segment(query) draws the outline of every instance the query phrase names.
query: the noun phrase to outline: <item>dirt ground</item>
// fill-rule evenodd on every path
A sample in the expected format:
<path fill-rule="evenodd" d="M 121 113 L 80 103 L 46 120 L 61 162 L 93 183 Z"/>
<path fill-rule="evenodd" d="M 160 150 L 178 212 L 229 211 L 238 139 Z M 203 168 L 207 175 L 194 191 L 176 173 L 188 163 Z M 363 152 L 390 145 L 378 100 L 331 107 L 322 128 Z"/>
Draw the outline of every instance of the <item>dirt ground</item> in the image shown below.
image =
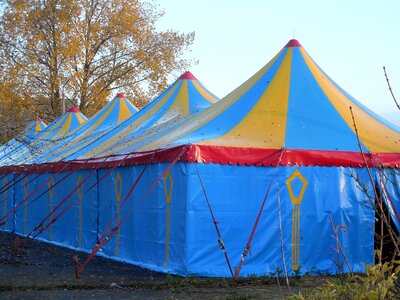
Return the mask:
<path fill-rule="evenodd" d="M 215 278 L 184 278 L 151 271 L 131 265 L 96 256 L 85 269 L 80 279 L 75 279 L 75 273 L 72 258 L 76 253 L 82 262 L 88 254 L 33 240 L 27 240 L 10 233 L 0 232 L 0 299 L 125 299 L 283 299 L 291 294 L 313 288 L 323 282 L 324 278 L 306 277 L 291 280 L 291 292 L 285 287 L 282 278 L 279 286 L 276 278 L 250 278 L 242 279 L 237 283 L 231 279 Z"/>

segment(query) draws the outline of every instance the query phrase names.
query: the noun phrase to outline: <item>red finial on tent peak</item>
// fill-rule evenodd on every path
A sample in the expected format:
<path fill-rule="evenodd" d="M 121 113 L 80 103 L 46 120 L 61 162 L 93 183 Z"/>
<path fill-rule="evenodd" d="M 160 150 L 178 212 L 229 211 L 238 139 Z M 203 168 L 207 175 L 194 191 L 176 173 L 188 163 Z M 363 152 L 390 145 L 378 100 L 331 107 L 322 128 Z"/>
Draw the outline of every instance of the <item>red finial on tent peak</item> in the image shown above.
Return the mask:
<path fill-rule="evenodd" d="M 75 106 L 73 107 L 72 108 L 68 110 L 68 112 L 75 113 L 80 113 L 80 110 L 76 107 Z"/>
<path fill-rule="evenodd" d="M 179 79 L 184 80 L 197 80 L 195 76 L 189 71 L 186 71 L 186 72 L 182 74 L 179 78 Z"/>
<path fill-rule="evenodd" d="M 42 119 L 39 117 L 37 117 L 36 120 L 38 122 L 42 122 Z"/>
<path fill-rule="evenodd" d="M 117 98 L 125 98 L 125 95 L 123 93 L 119 93 L 114 97 Z"/>
<path fill-rule="evenodd" d="M 299 41 L 295 39 L 291 39 L 286 45 L 285 48 L 288 47 L 302 47 Z"/>

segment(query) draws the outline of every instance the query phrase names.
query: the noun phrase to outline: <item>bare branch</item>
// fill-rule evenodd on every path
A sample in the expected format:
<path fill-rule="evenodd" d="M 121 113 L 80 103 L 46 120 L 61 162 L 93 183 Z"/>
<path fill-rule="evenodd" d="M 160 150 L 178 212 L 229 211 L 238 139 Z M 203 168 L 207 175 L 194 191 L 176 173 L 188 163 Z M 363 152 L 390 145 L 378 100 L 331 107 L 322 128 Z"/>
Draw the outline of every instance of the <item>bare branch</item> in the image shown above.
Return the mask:
<path fill-rule="evenodd" d="M 383 67 L 384 73 L 388 86 L 389 90 L 396 105 L 399 110 L 400 110 L 400 106 L 396 99 L 391 87 L 388 76 L 387 75 L 386 69 L 384 65 Z"/>

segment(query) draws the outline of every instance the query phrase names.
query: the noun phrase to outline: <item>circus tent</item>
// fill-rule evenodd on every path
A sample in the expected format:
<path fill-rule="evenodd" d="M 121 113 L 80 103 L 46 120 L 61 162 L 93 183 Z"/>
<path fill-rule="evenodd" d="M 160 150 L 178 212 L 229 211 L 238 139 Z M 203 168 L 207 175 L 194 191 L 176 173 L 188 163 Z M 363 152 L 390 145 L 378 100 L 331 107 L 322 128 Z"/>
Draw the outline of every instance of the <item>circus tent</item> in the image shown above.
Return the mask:
<path fill-rule="evenodd" d="M 319 68 L 296 40 L 292 40 L 264 67 L 246 82 L 206 112 L 197 116 L 170 133 L 161 133 L 159 139 L 142 144 L 138 147 L 128 148 L 123 152 L 146 151 L 183 145 L 193 145 L 201 151 L 196 153 L 198 161 L 211 162 L 226 162 L 243 164 L 318 165 L 357 165 L 362 163 L 350 108 L 352 108 L 363 151 L 376 154 L 384 166 L 393 166 L 398 162 L 400 146 L 399 128 L 386 121 L 368 109 L 344 91 Z M 278 164 L 278 156 L 282 156 Z"/>
<path fill-rule="evenodd" d="M 0 159 L 4 158 L 3 157 L 23 144 L 30 143 L 47 125 L 43 122 L 41 118 L 37 117 L 36 120 L 29 123 L 22 133 L 8 142 L 0 147 Z"/>
<path fill-rule="evenodd" d="M 160 131 L 164 131 L 168 128 L 172 128 L 182 123 L 193 115 L 205 110 L 216 102 L 218 98 L 205 88 L 200 81 L 195 78 L 194 75 L 188 71 L 183 74 L 171 85 L 166 90 L 138 112 L 105 134 L 100 136 L 92 136 L 90 144 L 86 143 L 79 147 L 74 147 L 73 143 L 68 144 L 69 152 L 64 152 L 62 156 L 55 157 L 54 160 L 70 160 L 78 158 L 89 158 L 97 155 L 115 151 L 126 147 L 140 138 L 146 137 Z"/>
<path fill-rule="evenodd" d="M 66 153 L 80 147 L 90 147 L 92 141 L 101 136 L 124 121 L 131 116 L 135 114 L 139 110 L 122 94 L 120 93 L 103 108 L 94 115 L 86 122 L 75 128 L 61 139 L 44 147 L 41 151 L 27 157 L 23 163 L 41 163 L 50 161 L 52 157 Z"/>
<path fill-rule="evenodd" d="M 399 225 L 397 212 L 400 208 L 398 167 L 400 163 L 400 130 L 369 110 L 343 90 L 318 67 L 297 40 L 291 40 L 268 64 L 230 94 L 205 110 L 162 126 L 143 128 L 117 131 L 117 138 L 99 150 L 101 143 L 89 151 L 78 152 L 74 155 L 61 156 L 50 163 L 0 168 L 0 172 L 45 174 L 27 190 L 27 184 L 15 185 L 15 199 L 22 199 L 31 191 L 52 182 L 46 201 L 48 209 L 65 206 L 70 197 L 73 208 L 48 225 L 44 239 L 66 246 L 87 251 L 101 243 L 102 255 L 156 270 L 184 275 L 222 276 L 247 275 L 263 275 L 282 270 L 286 261 L 291 275 L 313 272 L 338 273 L 336 262 L 343 263 L 343 257 L 333 252 L 338 243 L 332 236 L 332 226 L 340 226 L 346 230 L 338 237 L 349 264 L 340 271 L 361 271 L 374 260 L 374 210 L 367 193 L 373 194 L 373 182 L 380 188 L 395 224 Z M 34 217 L 26 219 L 27 210 L 15 212 L 16 231 L 26 235 L 43 218 L 43 205 L 31 210 Z M 71 176 L 62 182 L 63 176 Z"/>
<path fill-rule="evenodd" d="M 118 94 L 116 98 L 83 125 L 50 147 L 41 151 L 42 155 L 32 156 L 22 165 L 29 168 L 26 163 L 35 160 L 49 161 L 49 156 L 64 155 L 69 151 L 75 151 L 81 147 L 91 147 L 99 139 L 103 137 L 113 137 L 115 133 L 107 134 L 108 130 L 113 129 L 117 131 L 129 128 L 126 132 L 141 131 L 137 129 L 150 128 L 154 126 L 165 126 L 169 124 L 175 124 L 208 107 L 217 100 L 190 72 L 186 72 L 164 92 L 147 106 L 123 122 L 127 118 L 126 107 L 130 108 L 134 107 L 122 94 Z M 69 189 L 64 187 L 70 187 L 85 180 L 87 174 L 91 176 L 85 184 L 96 184 L 96 178 L 102 177 L 107 171 L 99 170 L 95 174 L 83 171 L 72 174 L 63 172 L 59 170 L 59 174 L 46 173 L 39 176 L 25 188 L 25 183 L 16 186 L 18 199 L 25 199 L 35 188 L 45 185 L 57 185 L 60 179 L 64 181 L 58 188 L 50 189 L 44 200 L 37 204 L 32 202 L 29 206 L 29 213 L 24 213 L 17 210 L 15 214 L 16 231 L 26 235 L 35 223 L 39 223 L 40 218 L 43 218 L 45 213 L 55 207 L 59 201 L 69 193 Z M 42 239 L 63 245 L 73 245 L 86 251 L 96 240 L 96 231 L 98 224 L 96 217 L 99 213 L 98 203 L 94 201 L 86 201 L 71 209 L 64 217 L 70 220 L 78 218 L 78 222 L 57 222 Z M 93 188 L 90 193 L 84 193 L 86 197 L 96 199 L 99 192 L 103 187 L 98 185 Z M 129 176 L 116 177 L 120 180 L 129 181 Z M 30 215 L 30 218 L 25 218 L 26 214 Z M 69 224 L 77 224 L 70 228 Z M 114 173 L 109 177 L 114 179 Z M 107 194 L 101 191 L 102 196 Z M 28 175 L 28 179 L 34 175 Z M 82 195 L 82 190 L 78 193 Z"/>
<path fill-rule="evenodd" d="M 256 219 L 261 200 L 268 186 L 277 186 L 268 194 L 272 201 L 267 204 L 252 246 L 253 253 L 257 253 L 256 258 L 249 258 L 246 274 L 259 274 L 261 269 L 272 272 L 276 266 L 282 268 L 279 244 L 277 198 L 281 198 L 286 239 L 283 243 L 294 271 L 301 270 L 305 272 L 315 269 L 334 273 L 335 268 L 329 249 L 335 246 L 331 234 L 329 218 L 346 228 L 348 234 L 341 238 L 351 261 L 352 270 L 363 270 L 365 263 L 373 263 L 374 223 L 374 212 L 367 198 L 360 190 L 360 181 L 372 195 L 372 187 L 366 166 L 372 167 L 375 184 L 385 180 L 385 198 L 395 224 L 399 226 L 399 184 L 397 168 L 400 162 L 400 130 L 365 107 L 342 89 L 317 66 L 297 40 L 291 40 L 268 64 L 242 85 L 212 107 L 170 130 L 161 131 L 138 142 L 133 138 L 129 146 L 114 153 L 108 153 L 113 161 L 124 160 L 134 164 L 171 161 L 178 155 L 181 162 L 198 163 L 202 164 L 179 164 L 180 172 L 176 169 L 169 182 L 185 182 L 186 188 L 180 192 L 185 194 L 186 228 L 191 228 L 187 234 L 185 244 L 190 250 L 185 262 L 187 268 L 185 272 L 206 275 L 229 275 L 223 256 L 217 250 L 219 246 L 206 244 L 215 234 L 206 201 L 201 202 L 201 177 L 210 199 L 214 199 L 215 210 L 221 213 L 218 220 L 221 228 L 224 222 L 225 245 L 238 261 L 251 229 L 249 225 Z M 101 164 L 105 157 L 91 160 L 93 166 Z"/>
<path fill-rule="evenodd" d="M 63 114 L 45 128 L 36 134 L 34 138 L 15 149 L 0 159 L 0 165 L 8 165 L 21 164 L 25 160 L 38 152 L 42 153 L 43 149 L 50 146 L 64 138 L 68 134 L 84 123 L 88 119 L 76 107 L 72 107 L 71 109 Z"/>

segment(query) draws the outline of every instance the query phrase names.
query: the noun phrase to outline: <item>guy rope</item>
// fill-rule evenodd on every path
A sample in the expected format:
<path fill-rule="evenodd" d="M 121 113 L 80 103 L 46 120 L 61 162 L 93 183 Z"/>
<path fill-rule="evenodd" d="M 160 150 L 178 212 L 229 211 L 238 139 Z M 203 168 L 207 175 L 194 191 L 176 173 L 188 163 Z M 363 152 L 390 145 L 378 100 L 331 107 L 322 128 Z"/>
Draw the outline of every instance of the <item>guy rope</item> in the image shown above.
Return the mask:
<path fill-rule="evenodd" d="M 109 222 L 107 226 L 90 254 L 83 264 L 79 267 L 79 274 L 81 274 L 86 266 L 101 248 L 112 238 L 113 234 L 119 230 L 121 226 L 128 218 L 133 212 L 133 209 L 130 209 L 122 219 L 111 229 L 112 224 L 117 217 L 116 213 Z M 155 181 L 149 188 L 138 200 L 144 200 L 148 195 L 161 180 L 171 169 L 182 156 L 186 150 L 184 147 L 181 152 L 177 156 L 170 164 L 165 170 Z M 127 201 L 135 188 L 139 182 L 147 166 L 146 166 L 136 180 L 132 185 L 127 195 L 124 199 L 121 204 L 121 209 Z"/>

